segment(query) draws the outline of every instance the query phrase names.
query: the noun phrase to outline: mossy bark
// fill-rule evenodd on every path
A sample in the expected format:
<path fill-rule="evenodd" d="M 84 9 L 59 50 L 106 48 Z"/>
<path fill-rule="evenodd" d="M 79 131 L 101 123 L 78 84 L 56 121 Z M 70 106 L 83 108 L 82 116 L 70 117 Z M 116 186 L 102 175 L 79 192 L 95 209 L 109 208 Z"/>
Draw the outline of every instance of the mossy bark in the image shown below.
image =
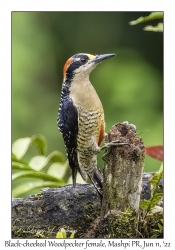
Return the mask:
<path fill-rule="evenodd" d="M 101 226 L 99 226 L 97 235 L 109 238 L 114 237 L 121 238 L 135 238 L 137 229 L 139 205 L 142 187 L 142 177 L 144 162 L 145 151 L 142 139 L 137 135 L 136 131 L 134 126 L 127 123 L 118 123 L 112 127 L 110 131 L 106 137 L 106 143 L 119 140 L 121 144 L 122 143 L 126 143 L 126 145 L 121 145 L 110 148 L 110 152 L 107 151 L 104 158 L 105 162 L 104 171 L 103 196 L 101 214 Z"/>
<path fill-rule="evenodd" d="M 83 238 L 86 230 L 90 228 L 95 219 L 99 216 L 100 212 L 100 200 L 98 199 L 98 195 L 92 185 L 85 184 L 85 185 L 78 184 L 76 188 L 72 188 L 72 184 L 65 187 L 47 189 L 43 189 L 42 194 L 32 195 L 24 199 L 13 199 L 12 204 L 12 238 L 36 238 L 40 237 L 49 238 L 55 238 L 57 233 L 61 228 L 65 229 L 68 235 L 73 231 L 76 231 L 76 238 Z"/>
<path fill-rule="evenodd" d="M 76 188 L 72 188 L 72 184 L 61 188 L 43 189 L 40 194 L 34 195 L 21 199 L 12 199 L 12 238 L 55 238 L 58 231 L 63 228 L 67 231 L 68 238 L 72 231 L 75 231 L 75 238 L 98 238 L 111 237 L 115 238 L 116 232 L 119 238 L 131 237 L 127 229 L 134 225 L 131 223 L 132 219 L 132 211 L 128 208 L 120 217 L 116 223 L 117 218 L 114 214 L 110 221 L 114 220 L 113 228 L 111 223 L 107 226 L 100 217 L 101 209 L 101 203 L 100 198 L 93 185 L 85 184 L 78 184 Z M 139 218 L 138 231 L 137 238 L 151 238 L 162 237 L 163 233 L 163 230 L 159 228 L 158 223 L 162 224 L 161 220 L 163 217 L 162 203 L 154 213 L 150 213 L 146 218 L 141 214 Z M 151 174 L 143 174 L 142 192 L 141 199 L 150 199 L 150 186 L 148 180 Z M 133 227 L 133 231 L 135 234 L 135 227 Z M 122 226 L 117 227 L 118 223 Z M 108 230 L 108 226 L 110 230 L 110 234 Z"/>

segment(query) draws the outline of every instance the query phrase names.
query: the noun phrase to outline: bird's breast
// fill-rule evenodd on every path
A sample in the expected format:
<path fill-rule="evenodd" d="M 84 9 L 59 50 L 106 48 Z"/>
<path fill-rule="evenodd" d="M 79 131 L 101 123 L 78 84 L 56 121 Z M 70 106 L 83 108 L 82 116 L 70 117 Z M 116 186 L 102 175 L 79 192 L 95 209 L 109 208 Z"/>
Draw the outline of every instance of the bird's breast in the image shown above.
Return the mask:
<path fill-rule="evenodd" d="M 78 125 L 77 146 L 77 150 L 80 151 L 88 152 L 93 151 L 101 142 L 104 136 L 105 123 L 104 122 L 104 113 L 102 104 L 94 88 L 89 81 L 85 81 L 80 83 L 75 81 L 71 86 L 70 89 L 70 97 L 72 100 L 74 105 L 77 109 L 78 113 Z"/>
<path fill-rule="evenodd" d="M 74 105 L 79 108 L 80 107 L 86 111 L 87 110 L 94 110 L 98 108 L 99 109 L 103 110 L 103 107 L 101 102 L 96 92 L 96 91 L 92 85 L 89 80 L 80 82 L 78 81 L 74 81 L 71 85 L 69 90 L 70 92 L 70 96 L 73 101 Z"/>
<path fill-rule="evenodd" d="M 94 152 L 101 142 L 104 136 L 104 126 L 105 128 L 104 119 L 104 114 L 102 110 L 100 109 L 84 110 L 80 107 L 78 110 L 78 132 L 77 141 L 78 151 L 83 151 L 90 154 L 90 156 Z"/>

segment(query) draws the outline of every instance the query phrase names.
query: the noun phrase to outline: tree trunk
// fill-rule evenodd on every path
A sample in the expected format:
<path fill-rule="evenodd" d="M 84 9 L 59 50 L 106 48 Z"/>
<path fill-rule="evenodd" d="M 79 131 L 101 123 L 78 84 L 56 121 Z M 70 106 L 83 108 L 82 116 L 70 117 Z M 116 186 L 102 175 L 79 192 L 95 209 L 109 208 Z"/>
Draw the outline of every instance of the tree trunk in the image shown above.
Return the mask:
<path fill-rule="evenodd" d="M 129 124 L 125 122 L 126 123 L 119 123 L 113 126 L 110 131 L 106 137 L 106 142 L 108 143 L 114 141 L 120 140 L 121 143 L 126 143 L 128 144 L 109 148 L 110 152 L 107 151 L 104 160 L 105 160 L 104 175 L 103 192 L 103 196 L 101 214 L 101 226 L 98 228 L 99 236 L 104 237 L 110 238 L 115 237 L 119 238 L 121 237 L 132 238 L 136 238 L 136 228 L 138 221 L 138 215 L 141 191 L 142 177 L 144 163 L 145 151 L 142 139 L 136 134 L 135 126 Z M 125 216 L 126 211 L 130 215 Z"/>

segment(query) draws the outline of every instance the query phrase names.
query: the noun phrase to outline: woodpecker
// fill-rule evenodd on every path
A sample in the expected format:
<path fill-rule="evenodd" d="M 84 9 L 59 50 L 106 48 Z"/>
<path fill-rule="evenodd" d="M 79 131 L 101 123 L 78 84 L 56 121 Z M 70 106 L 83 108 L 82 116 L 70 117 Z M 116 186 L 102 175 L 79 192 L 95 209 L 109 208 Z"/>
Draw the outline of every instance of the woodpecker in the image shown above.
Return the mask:
<path fill-rule="evenodd" d="M 77 169 L 85 181 L 86 181 L 88 175 L 98 192 L 102 195 L 102 188 L 103 176 L 97 166 L 97 155 L 100 151 L 100 145 L 105 135 L 105 129 L 104 112 L 102 104 L 96 92 L 89 79 L 89 76 L 92 70 L 102 61 L 111 57 L 115 56 L 115 54 L 91 55 L 92 54 L 79 53 L 68 59 L 63 68 L 63 80 L 60 104 L 58 113 L 57 124 L 60 131 L 63 137 L 64 141 L 69 164 L 72 170 L 73 187 L 76 187 L 76 181 Z"/>

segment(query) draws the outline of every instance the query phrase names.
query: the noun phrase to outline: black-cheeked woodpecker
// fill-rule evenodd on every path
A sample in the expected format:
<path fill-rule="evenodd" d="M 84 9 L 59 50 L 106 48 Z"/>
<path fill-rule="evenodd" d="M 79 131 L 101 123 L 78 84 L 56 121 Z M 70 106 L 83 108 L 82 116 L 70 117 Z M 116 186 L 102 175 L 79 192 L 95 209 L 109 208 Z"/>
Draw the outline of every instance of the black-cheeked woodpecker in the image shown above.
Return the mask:
<path fill-rule="evenodd" d="M 69 164 L 72 170 L 73 185 L 75 188 L 77 171 L 77 169 L 85 181 L 88 175 L 98 192 L 102 195 L 102 187 L 103 177 L 97 166 L 97 155 L 100 151 L 100 145 L 105 135 L 105 126 L 103 106 L 96 92 L 89 79 L 89 76 L 91 72 L 101 61 L 109 58 L 115 56 L 115 54 L 93 55 L 89 54 L 79 53 L 68 59 L 64 66 L 63 73 L 64 78 L 63 80 L 59 110 L 57 121 L 58 127 L 63 137 Z"/>

